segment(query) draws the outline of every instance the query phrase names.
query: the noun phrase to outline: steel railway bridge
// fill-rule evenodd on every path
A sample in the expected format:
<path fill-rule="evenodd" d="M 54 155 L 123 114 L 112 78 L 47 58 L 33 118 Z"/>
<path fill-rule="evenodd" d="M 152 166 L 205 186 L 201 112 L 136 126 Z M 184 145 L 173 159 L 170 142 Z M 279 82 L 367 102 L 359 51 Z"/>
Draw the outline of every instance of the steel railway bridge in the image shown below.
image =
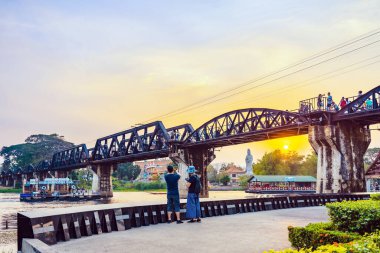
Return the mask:
<path fill-rule="evenodd" d="M 284 111 L 265 108 L 252 108 L 230 111 L 214 118 L 195 129 L 189 124 L 166 128 L 162 122 L 158 121 L 136 127 L 97 139 L 95 146 L 90 148 L 83 144 L 55 153 L 50 161 L 43 161 L 36 165 L 31 165 L 27 167 L 0 171 L 0 184 L 9 186 L 24 179 L 38 178 L 42 180 L 47 177 L 66 177 L 70 171 L 82 168 L 90 168 L 99 179 L 97 191 L 103 196 L 112 196 L 112 184 L 111 175 L 118 163 L 130 162 L 156 158 L 169 157 L 179 165 L 179 169 L 183 172 L 190 164 L 196 166 L 201 175 L 203 185 L 207 185 L 207 175 L 206 168 L 215 157 L 214 152 L 215 148 L 252 142 L 298 135 L 308 134 L 309 141 L 318 155 L 317 193 L 337 193 L 360 192 L 365 190 L 364 168 L 363 157 L 371 140 L 369 126 L 380 122 L 380 85 L 358 97 L 351 97 L 351 103 L 340 110 L 334 112 L 318 107 L 316 98 L 300 101 L 300 110 L 296 112 Z M 207 187 L 201 191 L 204 196 L 208 195 Z M 371 107 L 366 106 L 367 100 L 373 101 Z"/>

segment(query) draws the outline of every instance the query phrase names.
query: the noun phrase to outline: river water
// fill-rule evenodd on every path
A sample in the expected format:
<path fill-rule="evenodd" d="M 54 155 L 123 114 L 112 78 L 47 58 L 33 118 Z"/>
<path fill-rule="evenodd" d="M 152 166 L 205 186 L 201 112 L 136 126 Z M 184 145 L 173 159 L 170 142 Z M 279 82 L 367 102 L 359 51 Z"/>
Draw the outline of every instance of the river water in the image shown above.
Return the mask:
<path fill-rule="evenodd" d="M 19 194 L 5 193 L 0 193 L 0 253 L 16 252 L 16 246 L 17 212 L 32 211 L 37 211 L 41 208 L 61 208 L 77 206 L 102 204 L 115 203 L 138 203 L 140 204 L 146 202 L 159 201 L 166 202 L 166 193 L 129 192 L 114 192 L 114 197 L 110 199 L 106 200 L 80 201 L 76 202 L 66 201 L 36 202 L 19 202 Z M 241 191 L 225 191 L 221 192 L 210 192 L 210 199 L 234 199 L 239 198 L 252 197 L 252 195 Z M 8 224 L 8 228 L 6 228 L 6 224 Z"/>

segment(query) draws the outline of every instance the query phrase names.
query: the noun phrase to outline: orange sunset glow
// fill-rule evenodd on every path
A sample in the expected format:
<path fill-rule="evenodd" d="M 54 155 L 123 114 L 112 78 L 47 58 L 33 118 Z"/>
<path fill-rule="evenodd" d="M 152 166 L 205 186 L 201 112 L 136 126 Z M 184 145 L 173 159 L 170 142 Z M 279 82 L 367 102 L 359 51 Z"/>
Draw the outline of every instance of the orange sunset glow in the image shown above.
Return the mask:
<path fill-rule="evenodd" d="M 327 2 L 278 1 L 271 4 L 263 1 L 179 2 L 150 2 L 147 6 L 131 1 L 119 3 L 117 9 L 113 3 L 100 2 L 96 6 L 88 2 L 80 3 L 81 9 L 74 2 L 48 1 L 37 4 L 30 2 L 18 5 L 12 1 L 6 1 L 0 10 L 1 57 L 0 62 L 0 140 L 2 146 L 20 143 L 29 135 L 39 133 L 58 133 L 73 143 L 85 143 L 91 147 L 97 138 L 127 129 L 136 124 L 160 120 L 168 127 L 190 122 L 195 128 L 214 117 L 232 110 L 244 108 L 271 108 L 285 110 L 298 110 L 300 100 L 331 92 L 336 102 L 343 96 L 354 96 L 360 90 L 366 91 L 380 84 L 378 72 L 380 51 L 379 34 L 360 40 L 348 46 L 313 59 L 313 55 L 376 30 L 379 24 L 379 1 L 343 1 Z M 221 148 L 214 162 L 233 162 L 243 165 L 247 148 L 251 149 L 255 161 L 265 153 L 276 149 L 296 151 L 306 155 L 312 151 L 306 135 Z M 372 131 L 372 146 L 380 146 L 380 137 L 377 131 Z M 308 61 L 287 69 L 285 68 L 304 59 Z M 326 9 L 321 2 L 325 2 L 331 7 Z"/>

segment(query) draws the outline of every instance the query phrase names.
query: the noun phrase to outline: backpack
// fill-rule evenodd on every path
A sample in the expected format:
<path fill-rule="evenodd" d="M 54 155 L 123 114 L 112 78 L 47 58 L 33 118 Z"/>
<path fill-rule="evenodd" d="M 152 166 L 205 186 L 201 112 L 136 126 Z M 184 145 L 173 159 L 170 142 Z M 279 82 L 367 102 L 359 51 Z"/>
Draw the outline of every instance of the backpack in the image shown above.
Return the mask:
<path fill-rule="evenodd" d="M 195 176 L 194 176 L 196 180 L 195 182 L 194 193 L 199 194 L 201 191 L 202 185 L 200 179 L 196 174 Z"/>

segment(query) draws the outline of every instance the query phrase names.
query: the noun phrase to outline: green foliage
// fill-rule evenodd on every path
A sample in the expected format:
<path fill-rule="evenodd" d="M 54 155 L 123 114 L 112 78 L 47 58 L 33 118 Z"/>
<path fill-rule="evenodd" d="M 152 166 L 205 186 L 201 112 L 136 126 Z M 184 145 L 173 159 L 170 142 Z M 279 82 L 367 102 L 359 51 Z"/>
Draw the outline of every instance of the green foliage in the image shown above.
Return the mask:
<path fill-rule="evenodd" d="M 144 190 L 161 189 L 165 189 L 166 187 L 166 183 L 161 182 L 157 181 L 153 182 L 147 183 L 142 182 L 138 182 L 134 184 L 134 188 L 138 190 L 144 191 Z"/>
<path fill-rule="evenodd" d="M 225 172 L 227 169 L 227 164 L 226 163 L 222 163 L 221 167 L 219 171 L 219 173 Z"/>
<path fill-rule="evenodd" d="M 209 182 L 213 183 L 216 182 L 217 182 L 217 171 L 212 165 L 208 165 L 207 168 L 207 175 Z"/>
<path fill-rule="evenodd" d="M 0 193 L 22 193 L 22 189 L 20 188 L 15 188 L 17 189 L 13 188 L 0 188 Z"/>
<path fill-rule="evenodd" d="M 130 191 L 137 190 L 135 191 L 155 190 L 166 189 L 166 184 L 162 182 L 158 181 L 146 183 L 144 182 L 137 182 L 133 183 L 129 182 L 126 182 L 122 180 L 118 180 L 117 178 L 113 178 L 113 189 L 116 191 Z"/>
<path fill-rule="evenodd" d="M 306 249 L 295 250 L 293 249 L 287 249 L 278 251 L 270 250 L 263 253 L 380 253 L 380 232 L 376 232 L 349 243 L 340 243 L 334 242 L 333 244 L 321 246 L 314 250 L 310 249 L 312 248 Z"/>
<path fill-rule="evenodd" d="M 298 170 L 298 174 L 303 175 L 316 176 L 317 174 L 317 162 L 318 158 L 316 153 L 314 152 L 312 153 L 307 155 L 301 165 L 301 167 L 299 171 Z"/>
<path fill-rule="evenodd" d="M 253 166 L 254 174 L 261 175 L 266 175 L 287 174 L 286 172 L 285 165 L 283 159 L 282 154 L 280 150 L 276 150 L 270 153 L 265 153 L 261 159 Z"/>
<path fill-rule="evenodd" d="M 326 206 L 329 210 L 330 219 L 339 230 L 344 231 L 352 232 L 356 232 L 361 234 L 374 232 L 376 229 L 380 229 L 380 201 L 366 200 L 359 201 L 346 201 L 326 204 Z"/>
<path fill-rule="evenodd" d="M 155 174 L 151 176 L 151 180 L 154 181 L 161 181 L 161 177 L 159 175 Z"/>
<path fill-rule="evenodd" d="M 380 201 L 380 194 L 378 193 L 376 194 L 371 194 L 370 199 L 374 201 Z"/>
<path fill-rule="evenodd" d="M 25 167 L 31 164 L 36 164 L 44 160 L 47 160 L 51 158 L 53 154 L 59 151 L 70 148 L 75 144 L 65 141 L 63 137 L 56 134 L 47 135 L 41 134 L 37 135 L 32 135 L 27 138 L 23 144 L 18 144 L 7 147 L 3 147 L 0 151 L 0 156 L 4 158 L 3 168 L 6 169 L 18 167 Z"/>
<path fill-rule="evenodd" d="M 335 230 L 333 223 L 313 223 L 303 227 L 288 227 L 289 235 L 289 241 L 291 242 L 292 246 L 298 249 L 304 248 L 308 249 L 310 248 L 315 249 L 320 246 L 336 242 L 341 243 L 347 243 L 360 238 L 360 234 L 353 233 L 343 232 Z"/>
<path fill-rule="evenodd" d="M 230 178 L 228 174 L 225 172 L 221 172 L 223 173 L 219 173 L 218 176 L 218 181 L 224 185 L 226 185 L 230 182 Z"/>
<path fill-rule="evenodd" d="M 265 153 L 263 157 L 253 166 L 254 173 L 258 175 L 307 175 L 316 176 L 317 164 L 317 157 L 315 153 L 309 154 L 306 158 L 300 155 L 294 151 L 282 152 L 278 149 L 269 153 Z"/>
<path fill-rule="evenodd" d="M 368 148 L 364 156 L 364 161 L 366 165 L 371 165 L 375 160 L 380 150 L 380 148 Z"/>
<path fill-rule="evenodd" d="M 240 186 L 243 188 L 247 188 L 248 186 L 248 180 L 252 177 L 248 175 L 243 175 L 238 178 L 239 183 L 239 187 Z"/>
<path fill-rule="evenodd" d="M 123 164 L 118 164 L 117 169 L 114 173 L 113 176 L 119 179 L 120 180 L 130 180 L 128 181 L 134 180 L 138 177 L 141 171 L 141 169 L 138 165 L 134 165 L 131 163 L 121 163 Z"/>

